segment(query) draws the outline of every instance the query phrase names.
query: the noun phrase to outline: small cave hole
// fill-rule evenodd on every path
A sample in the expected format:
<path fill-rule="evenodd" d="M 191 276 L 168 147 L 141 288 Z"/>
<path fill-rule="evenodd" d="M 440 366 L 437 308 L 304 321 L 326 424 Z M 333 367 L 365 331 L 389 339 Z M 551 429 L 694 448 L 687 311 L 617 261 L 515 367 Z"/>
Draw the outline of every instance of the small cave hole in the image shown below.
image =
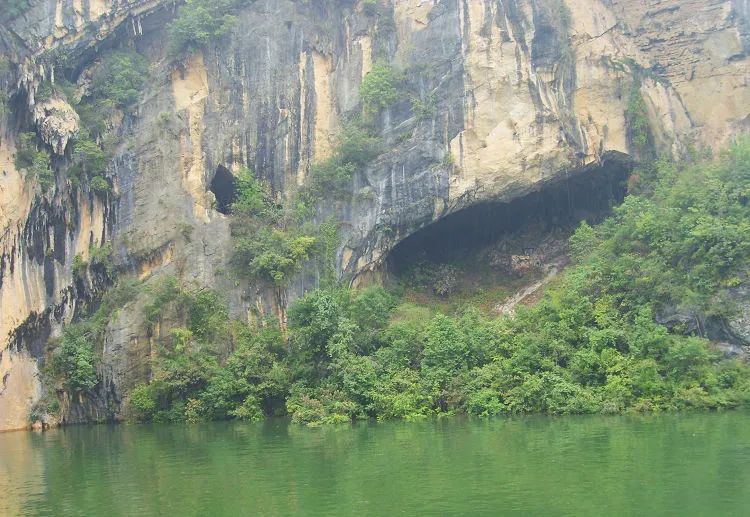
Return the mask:
<path fill-rule="evenodd" d="M 235 201 L 237 193 L 237 187 L 234 175 L 223 165 L 219 165 L 213 178 L 211 181 L 209 189 L 214 195 L 216 199 L 216 210 L 223 214 L 230 214 L 232 203 Z"/>

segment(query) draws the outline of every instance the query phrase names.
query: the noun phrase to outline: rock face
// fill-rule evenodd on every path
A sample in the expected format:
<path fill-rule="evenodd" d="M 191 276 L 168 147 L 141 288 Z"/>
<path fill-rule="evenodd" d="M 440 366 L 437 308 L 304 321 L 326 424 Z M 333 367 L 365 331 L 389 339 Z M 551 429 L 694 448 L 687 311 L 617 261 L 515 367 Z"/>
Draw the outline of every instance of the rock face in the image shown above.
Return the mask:
<path fill-rule="evenodd" d="M 111 240 L 119 273 L 149 282 L 172 274 L 193 285 L 214 287 L 224 294 L 234 317 L 249 318 L 271 314 L 318 281 L 313 264 L 297 277 L 281 297 L 265 286 L 236 282 L 223 274 L 232 250 L 228 217 L 218 212 L 208 185 L 219 167 L 250 166 L 282 199 L 304 182 L 312 164 L 328 156 L 347 117 L 361 109 L 358 87 L 375 62 L 389 62 L 404 75 L 406 92 L 376 120 L 389 149 L 353 179 L 350 197 L 318 209 L 319 221 L 333 215 L 340 223 L 341 242 L 336 255 L 337 274 L 355 284 L 380 275 L 387 253 L 402 239 L 436 220 L 483 201 L 513 199 L 568 175 L 595 174 L 603 162 L 636 160 L 641 152 L 632 142 L 628 106 L 634 88 L 643 98 L 650 126 L 649 144 L 660 153 L 677 157 L 693 146 L 717 147 L 750 125 L 750 15 L 747 2 L 736 0 L 406 0 L 363 2 L 351 0 L 255 0 L 238 9 L 234 31 L 179 62 L 169 60 L 164 26 L 173 15 L 173 3 L 157 0 L 37 1 L 27 13 L 0 27 L 0 52 L 12 66 L 12 108 L 2 115 L 0 154 L 0 429 L 26 427 L 29 409 L 42 394 L 38 372 L 45 359 L 47 338 L 57 336 L 89 293 L 75 286 L 71 267 L 76 253 L 86 259 L 90 248 Z M 70 189 L 59 175 L 57 189 L 43 196 L 12 164 L 20 129 L 35 129 L 53 153 L 63 156 L 78 127 L 78 118 L 62 100 L 34 101 L 41 81 L 53 79 L 59 53 L 73 55 L 80 72 L 97 60 L 99 48 L 133 45 L 151 61 L 151 71 L 137 110 L 118 123 L 116 152 L 108 171 L 116 193 L 103 200 L 88 192 Z M 116 417 L 126 390 L 148 377 L 148 360 L 154 336 L 146 334 L 139 298 L 116 313 L 103 346 L 102 388 L 96 396 L 66 404 L 66 422 Z"/>
<path fill-rule="evenodd" d="M 39 135 L 43 141 L 51 147 L 53 152 L 58 155 L 63 155 L 69 141 L 79 130 L 79 117 L 75 110 L 63 99 L 55 97 L 38 102 L 34 105 L 32 114 L 34 123 L 38 129 Z"/>

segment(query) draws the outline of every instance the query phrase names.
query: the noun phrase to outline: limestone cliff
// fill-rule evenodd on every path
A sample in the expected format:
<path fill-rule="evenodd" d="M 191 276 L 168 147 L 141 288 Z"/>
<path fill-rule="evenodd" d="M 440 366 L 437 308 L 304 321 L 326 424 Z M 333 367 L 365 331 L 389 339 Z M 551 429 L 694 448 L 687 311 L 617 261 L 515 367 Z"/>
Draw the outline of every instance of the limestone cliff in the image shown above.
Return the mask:
<path fill-rule="evenodd" d="M 231 253 L 229 218 L 218 211 L 209 187 L 217 169 L 250 166 L 281 200 L 306 179 L 312 164 L 329 156 L 337 135 L 348 118 L 361 111 L 359 84 L 377 61 L 389 62 L 402 73 L 408 94 L 378 115 L 377 126 L 389 148 L 351 181 L 351 196 L 319 207 L 316 219 L 337 218 L 342 241 L 336 255 L 337 275 L 356 284 L 381 273 L 387 253 L 406 236 L 447 215 L 486 200 L 510 200 L 568 175 L 594 174 L 604 162 L 630 163 L 644 152 L 633 143 L 628 102 L 634 89 L 642 97 L 648 117 L 648 145 L 660 154 L 677 157 L 693 147 L 717 147 L 750 125 L 750 11 L 742 0 L 259 0 L 241 3 L 233 30 L 183 59 L 168 57 L 165 25 L 174 15 L 174 3 L 160 0 L 34 0 L 27 11 L 0 27 L 0 51 L 7 66 L 0 73 L 7 99 L 0 126 L 0 430 L 27 426 L 29 409 L 42 394 L 39 372 L 48 353 L 47 342 L 106 287 L 106 279 L 77 281 L 72 268 L 76 254 L 86 260 L 91 249 L 111 242 L 118 274 L 148 282 L 171 274 L 194 285 L 215 287 L 224 294 L 234 316 L 245 320 L 271 314 L 318 281 L 319 273 L 313 263 L 290 284 L 281 298 L 266 286 L 233 279 L 225 273 Z M 110 124 L 117 143 L 106 173 L 114 192 L 102 197 L 86 188 L 73 188 L 62 172 L 81 122 L 64 98 L 38 99 L 39 88 L 62 74 L 83 89 L 102 51 L 130 46 L 149 59 L 149 74 L 136 109 Z M 138 298 L 115 314 L 102 347 L 101 387 L 95 396 L 71 401 L 63 408 L 67 422 L 116 417 L 126 389 L 148 376 L 148 358 L 154 336 L 146 332 Z M 57 184 L 46 192 L 15 168 L 13 157 L 23 131 L 35 131 L 51 156 Z"/>

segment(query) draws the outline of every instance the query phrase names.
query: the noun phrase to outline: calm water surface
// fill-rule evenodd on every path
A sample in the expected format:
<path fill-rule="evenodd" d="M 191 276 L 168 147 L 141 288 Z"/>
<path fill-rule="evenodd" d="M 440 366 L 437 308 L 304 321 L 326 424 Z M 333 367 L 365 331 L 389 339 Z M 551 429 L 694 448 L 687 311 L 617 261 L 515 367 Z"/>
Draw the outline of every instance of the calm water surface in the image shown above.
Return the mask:
<path fill-rule="evenodd" d="M 105 426 L 75 427 L 43 433 L 0 433 L 0 515 L 207 515 L 287 515 L 291 513 L 314 515 L 509 515 L 750 515 L 750 411 L 637 417 L 537 417 L 487 420 L 449 419 L 434 422 L 369 424 L 310 430 L 278 420 L 257 424 L 218 423 L 183 426 Z"/>

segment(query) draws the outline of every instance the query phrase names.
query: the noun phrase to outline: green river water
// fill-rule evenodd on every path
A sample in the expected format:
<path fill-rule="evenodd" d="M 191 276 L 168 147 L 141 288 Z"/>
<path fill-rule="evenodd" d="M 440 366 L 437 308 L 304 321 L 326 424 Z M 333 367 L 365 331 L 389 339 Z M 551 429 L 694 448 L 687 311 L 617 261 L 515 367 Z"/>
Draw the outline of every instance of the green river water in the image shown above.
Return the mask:
<path fill-rule="evenodd" d="M 0 434 L 0 515 L 178 515 L 510 515 L 750 515 L 750 411 L 669 415 L 608 417 L 533 417 L 481 420 L 456 418 L 414 423 L 378 423 L 311 429 L 277 420 L 256 424 L 214 423 L 179 426 L 163 425 L 141 426 L 134 425 L 69 427 L 44 433 L 18 432 Z"/>

